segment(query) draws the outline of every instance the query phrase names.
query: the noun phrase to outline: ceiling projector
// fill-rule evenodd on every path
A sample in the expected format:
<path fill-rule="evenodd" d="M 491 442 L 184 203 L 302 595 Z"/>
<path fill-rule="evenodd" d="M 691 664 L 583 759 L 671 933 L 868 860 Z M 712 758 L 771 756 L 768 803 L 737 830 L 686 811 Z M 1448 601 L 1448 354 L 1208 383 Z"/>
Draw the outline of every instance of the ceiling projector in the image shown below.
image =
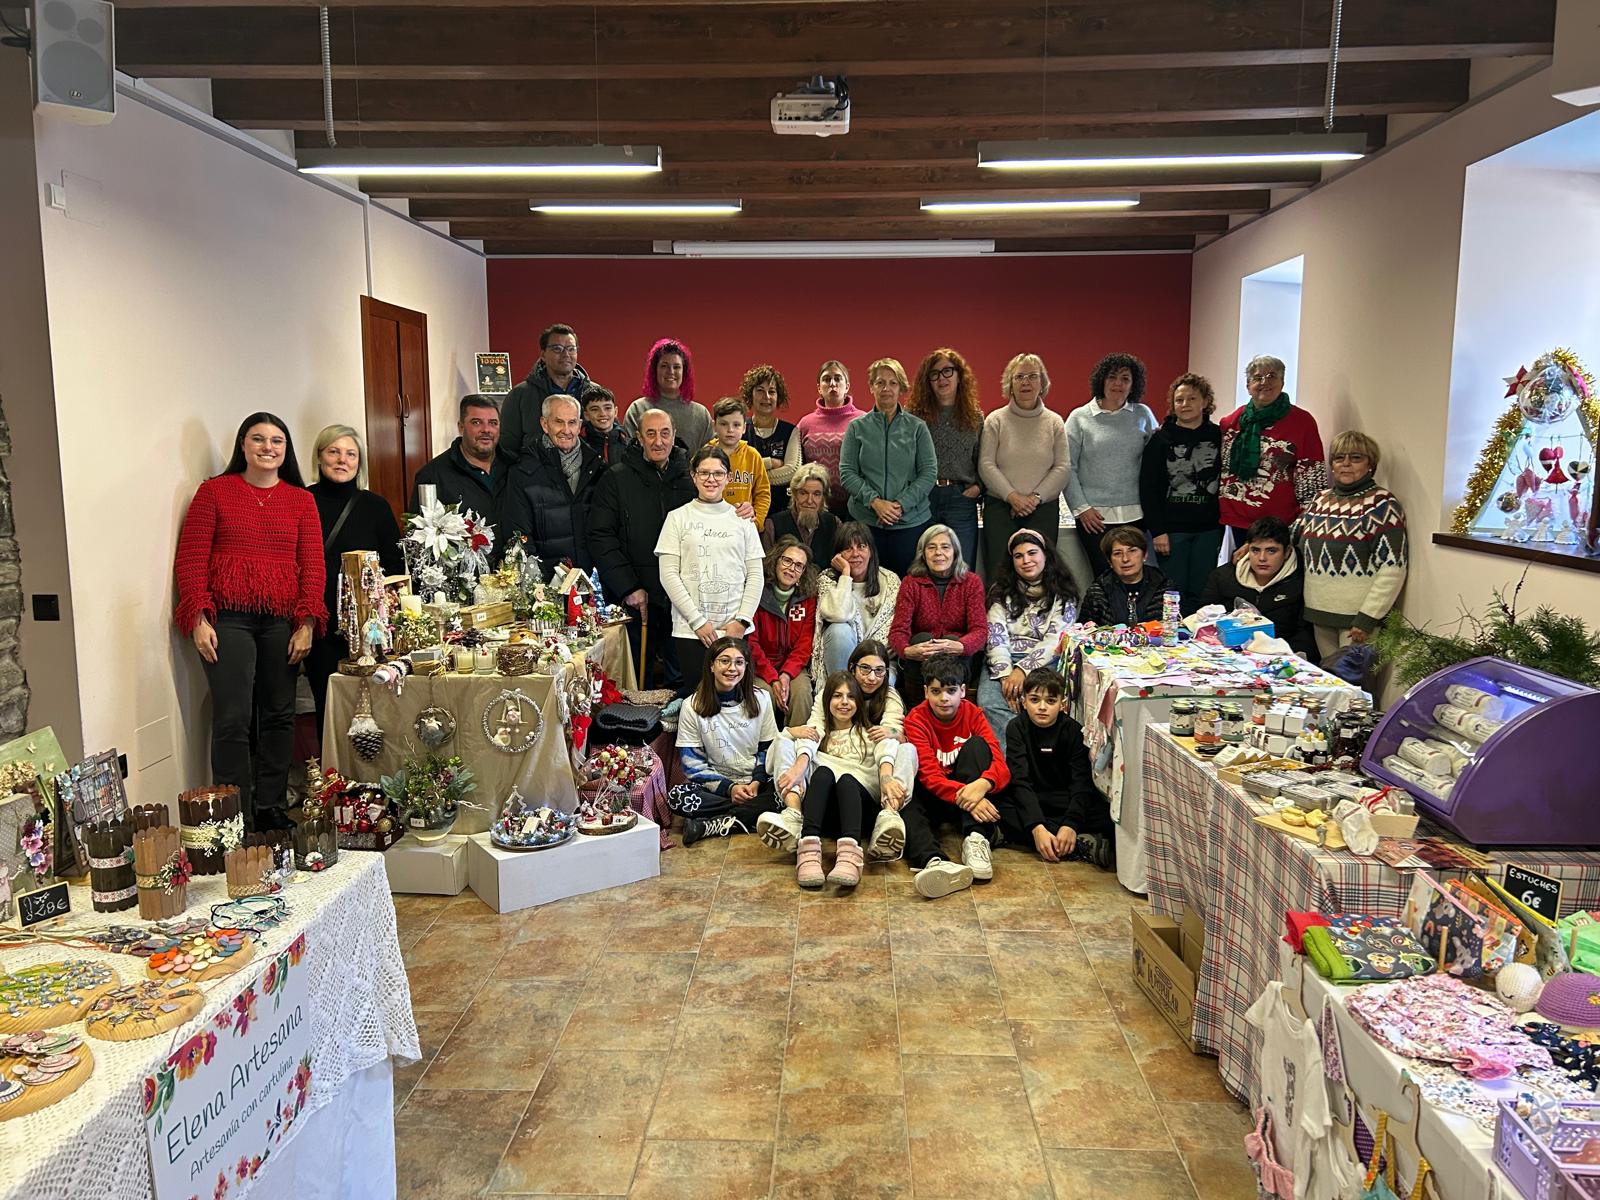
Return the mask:
<path fill-rule="evenodd" d="M 847 83 L 842 75 L 829 80 L 819 75 L 790 92 L 777 94 L 771 102 L 771 119 L 774 133 L 825 137 L 849 132 L 850 104 Z"/>

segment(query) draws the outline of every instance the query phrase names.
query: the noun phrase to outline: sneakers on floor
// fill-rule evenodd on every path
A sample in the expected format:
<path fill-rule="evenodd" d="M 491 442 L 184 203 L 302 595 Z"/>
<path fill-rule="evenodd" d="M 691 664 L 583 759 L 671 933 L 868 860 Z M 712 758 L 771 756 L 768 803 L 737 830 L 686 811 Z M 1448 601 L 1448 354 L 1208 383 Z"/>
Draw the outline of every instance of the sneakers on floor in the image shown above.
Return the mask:
<path fill-rule="evenodd" d="M 1082 861 L 1090 863 L 1103 870 L 1113 869 L 1115 862 L 1115 844 L 1114 837 L 1109 835 L 1079 834 L 1076 840 L 1073 851 L 1068 857 L 1069 861 Z"/>
<path fill-rule="evenodd" d="M 685 817 L 682 838 L 683 844 L 687 846 L 707 837 L 727 837 L 737 832 L 742 833 L 747 831 L 740 820 L 731 815 L 701 819 Z"/>
<path fill-rule="evenodd" d="M 973 878 L 980 881 L 987 881 L 993 879 L 993 870 L 990 844 L 982 834 L 975 832 L 966 836 L 962 844 L 962 861 L 970 870 Z"/>
<path fill-rule="evenodd" d="M 869 840 L 866 856 L 868 861 L 881 862 L 899 860 L 904 850 L 906 836 L 904 820 L 896 812 L 885 809 L 878 812 Z"/>
<path fill-rule="evenodd" d="M 914 875 L 914 884 L 918 893 L 927 898 L 936 899 L 970 887 L 975 875 L 970 867 L 934 857 Z"/>
<path fill-rule="evenodd" d="M 821 889 L 825 882 L 825 877 L 822 867 L 821 837 L 804 837 L 799 840 L 797 852 L 797 883 L 804 889 Z"/>
<path fill-rule="evenodd" d="M 762 843 L 785 854 L 797 853 L 803 825 L 801 810 L 787 807 L 781 811 L 760 814 L 756 822 L 756 834 Z"/>
<path fill-rule="evenodd" d="M 843 888 L 854 888 L 859 884 L 864 863 L 864 858 L 861 846 L 853 839 L 841 839 L 837 842 L 835 867 L 827 876 L 827 881 Z"/>

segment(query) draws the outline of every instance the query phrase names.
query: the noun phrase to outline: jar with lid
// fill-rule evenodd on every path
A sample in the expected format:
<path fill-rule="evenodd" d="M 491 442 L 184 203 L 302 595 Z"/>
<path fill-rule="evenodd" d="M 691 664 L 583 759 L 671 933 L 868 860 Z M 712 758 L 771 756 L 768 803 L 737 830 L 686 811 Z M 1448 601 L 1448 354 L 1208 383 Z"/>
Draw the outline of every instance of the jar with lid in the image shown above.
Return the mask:
<path fill-rule="evenodd" d="M 1273 697 L 1269 691 L 1264 690 L 1257 692 L 1252 701 L 1251 723 L 1256 726 L 1265 727 L 1267 719 L 1267 715 L 1273 703 Z"/>
<path fill-rule="evenodd" d="M 1195 734 L 1196 717 L 1198 706 L 1195 701 L 1180 699 L 1172 704 L 1169 721 L 1169 731 L 1173 736 L 1194 738 Z"/>
<path fill-rule="evenodd" d="M 1249 723 L 1245 717 L 1241 705 L 1229 703 L 1219 706 L 1220 726 L 1219 733 L 1224 744 L 1235 745 L 1243 743 Z"/>
<path fill-rule="evenodd" d="M 1197 750 L 1203 755 L 1210 757 L 1220 752 L 1222 745 L 1219 709 L 1215 703 L 1206 702 L 1199 705 L 1195 718 L 1195 729 L 1194 738 Z"/>

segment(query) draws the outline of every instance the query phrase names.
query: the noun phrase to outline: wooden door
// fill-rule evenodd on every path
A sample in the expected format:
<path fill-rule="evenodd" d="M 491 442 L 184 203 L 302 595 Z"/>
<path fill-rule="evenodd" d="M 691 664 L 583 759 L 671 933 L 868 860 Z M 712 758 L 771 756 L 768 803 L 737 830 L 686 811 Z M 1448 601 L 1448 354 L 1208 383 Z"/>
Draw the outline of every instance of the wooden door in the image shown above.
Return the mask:
<path fill-rule="evenodd" d="M 430 429 L 431 417 L 428 368 L 426 315 L 363 295 L 361 305 L 364 370 L 368 488 L 386 498 L 398 519 L 408 506 L 417 471 L 432 458 Z"/>

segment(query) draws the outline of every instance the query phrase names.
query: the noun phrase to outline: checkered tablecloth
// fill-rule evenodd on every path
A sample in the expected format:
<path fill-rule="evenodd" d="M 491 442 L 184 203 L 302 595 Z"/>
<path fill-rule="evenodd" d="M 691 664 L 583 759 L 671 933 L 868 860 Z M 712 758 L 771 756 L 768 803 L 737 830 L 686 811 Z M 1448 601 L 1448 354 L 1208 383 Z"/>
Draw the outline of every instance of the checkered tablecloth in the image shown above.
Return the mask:
<path fill-rule="evenodd" d="M 1144 805 L 1149 866 L 1149 901 L 1157 912 L 1177 920 L 1191 904 L 1204 920 L 1206 940 L 1194 1006 L 1194 1040 L 1200 1049 L 1217 1054 L 1224 1084 L 1238 1097 L 1249 1098 L 1254 1082 L 1255 1035 L 1244 1014 L 1278 970 L 1277 944 L 1284 934 L 1286 911 L 1357 912 L 1398 916 L 1410 887 L 1411 874 L 1345 851 L 1327 850 L 1256 824 L 1251 818 L 1272 806 L 1219 779 L 1214 769 L 1180 745 L 1161 724 L 1144 730 Z M 1600 852 L 1538 849 L 1491 853 L 1497 863 L 1510 861 L 1563 881 L 1562 912 L 1600 907 Z M 1439 831 L 1423 824 L 1418 836 L 1438 836 Z"/>

